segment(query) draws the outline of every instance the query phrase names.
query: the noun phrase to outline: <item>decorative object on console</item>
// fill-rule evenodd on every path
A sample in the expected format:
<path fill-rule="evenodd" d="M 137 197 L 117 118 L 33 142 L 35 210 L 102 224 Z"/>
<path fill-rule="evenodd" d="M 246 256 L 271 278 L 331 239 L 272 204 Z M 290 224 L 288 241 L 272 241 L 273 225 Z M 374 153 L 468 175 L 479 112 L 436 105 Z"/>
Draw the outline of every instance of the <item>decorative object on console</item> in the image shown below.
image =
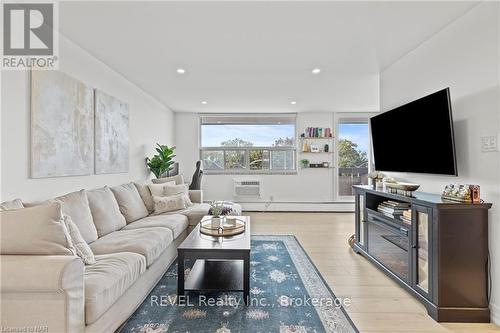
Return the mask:
<path fill-rule="evenodd" d="M 329 152 L 329 146 L 330 145 L 326 144 L 324 146 L 324 152 Z"/>
<path fill-rule="evenodd" d="M 398 182 L 385 182 L 385 185 L 389 192 L 398 194 L 402 194 L 406 196 L 411 196 L 413 192 L 417 190 L 420 186 L 419 184 L 408 183 Z M 402 193 L 399 192 L 402 191 Z"/>
<path fill-rule="evenodd" d="M 95 91 L 95 174 L 120 173 L 125 173 L 129 171 L 129 109 L 128 104 L 97 89 Z"/>
<path fill-rule="evenodd" d="M 377 171 L 373 171 L 368 174 L 368 178 L 371 179 L 372 187 L 374 188 L 383 186 L 382 185 L 382 180 L 383 180 L 385 176 L 382 172 Z"/>
<path fill-rule="evenodd" d="M 480 194 L 480 185 L 456 184 L 447 184 L 442 194 L 442 198 L 445 200 L 474 203 L 481 203 Z"/>
<path fill-rule="evenodd" d="M 93 174 L 94 170 L 94 102 L 93 89 L 81 82 L 59 71 L 43 71 L 31 71 L 31 177 L 36 178 L 65 176 L 88 175 Z"/>
<path fill-rule="evenodd" d="M 156 150 L 158 154 L 155 155 L 151 158 L 146 158 L 146 163 L 149 168 L 156 178 L 161 178 L 167 175 L 168 171 L 170 171 L 172 166 L 174 163 L 173 158 L 175 157 L 174 153 L 175 147 L 169 147 L 165 145 L 161 145 L 157 143 L 157 147 Z"/>
<path fill-rule="evenodd" d="M 192 177 L 192 179 L 191 183 L 189 187 L 189 190 L 200 190 L 201 188 L 201 183 L 203 175 L 203 170 L 201 170 L 201 161 L 197 161 L 196 164 L 196 169 Z"/>

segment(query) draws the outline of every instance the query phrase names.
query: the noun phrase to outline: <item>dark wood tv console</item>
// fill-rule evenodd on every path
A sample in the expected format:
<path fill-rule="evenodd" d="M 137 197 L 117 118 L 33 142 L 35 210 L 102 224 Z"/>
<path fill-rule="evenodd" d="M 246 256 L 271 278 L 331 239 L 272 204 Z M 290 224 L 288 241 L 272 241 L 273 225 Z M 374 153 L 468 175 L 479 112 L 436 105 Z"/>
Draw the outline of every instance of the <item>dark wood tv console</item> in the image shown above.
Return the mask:
<path fill-rule="evenodd" d="M 440 322 L 490 322 L 490 316 L 488 290 L 488 259 L 488 210 L 492 205 L 488 203 L 475 204 L 443 201 L 440 195 L 416 192 L 410 197 L 374 189 L 370 186 L 354 186 L 355 194 L 355 239 L 354 250 L 365 257 L 398 283 L 425 305 L 430 316 Z M 411 222 L 404 222 L 399 218 L 390 217 L 376 210 L 378 205 L 387 200 L 410 204 L 412 211 Z"/>

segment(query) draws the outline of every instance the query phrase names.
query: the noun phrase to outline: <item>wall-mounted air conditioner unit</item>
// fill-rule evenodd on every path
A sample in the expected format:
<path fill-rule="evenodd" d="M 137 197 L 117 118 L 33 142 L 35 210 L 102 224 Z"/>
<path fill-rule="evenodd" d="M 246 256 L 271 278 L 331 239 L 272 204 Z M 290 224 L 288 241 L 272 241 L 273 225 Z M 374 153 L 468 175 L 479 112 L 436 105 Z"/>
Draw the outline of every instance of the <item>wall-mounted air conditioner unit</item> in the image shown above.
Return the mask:
<path fill-rule="evenodd" d="M 234 197 L 240 197 L 251 198 L 249 197 L 257 198 L 261 198 L 261 180 L 257 180 L 247 179 L 244 180 L 240 179 L 234 179 Z"/>

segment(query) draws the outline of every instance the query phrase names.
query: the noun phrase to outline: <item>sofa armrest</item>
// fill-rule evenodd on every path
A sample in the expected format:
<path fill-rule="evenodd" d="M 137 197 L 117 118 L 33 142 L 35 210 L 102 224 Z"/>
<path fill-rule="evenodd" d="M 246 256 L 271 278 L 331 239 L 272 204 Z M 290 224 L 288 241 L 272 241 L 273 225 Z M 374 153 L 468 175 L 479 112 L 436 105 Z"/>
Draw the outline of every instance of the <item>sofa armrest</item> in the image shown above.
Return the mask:
<path fill-rule="evenodd" d="M 189 190 L 189 196 L 192 202 L 195 203 L 203 203 L 203 194 L 202 190 Z"/>
<path fill-rule="evenodd" d="M 0 291 L 2 300 L 0 326 L 13 328 L 26 327 L 41 327 L 47 332 L 83 332 L 85 327 L 84 314 L 84 265 L 80 258 L 74 256 L 16 255 L 0 255 L 0 272 L 1 276 Z"/>

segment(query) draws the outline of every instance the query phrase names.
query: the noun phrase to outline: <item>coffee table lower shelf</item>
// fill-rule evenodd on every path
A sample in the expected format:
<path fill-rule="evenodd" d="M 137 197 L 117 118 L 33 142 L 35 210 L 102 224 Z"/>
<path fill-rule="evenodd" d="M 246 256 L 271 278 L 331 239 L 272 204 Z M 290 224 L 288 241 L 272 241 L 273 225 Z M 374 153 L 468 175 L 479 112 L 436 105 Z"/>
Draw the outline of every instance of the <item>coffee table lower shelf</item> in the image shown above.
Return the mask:
<path fill-rule="evenodd" d="M 187 291 L 225 291 L 240 292 L 244 291 L 243 276 L 243 272 L 244 268 L 243 264 L 243 260 L 221 260 L 197 259 L 195 263 L 186 279 L 184 290 Z"/>

